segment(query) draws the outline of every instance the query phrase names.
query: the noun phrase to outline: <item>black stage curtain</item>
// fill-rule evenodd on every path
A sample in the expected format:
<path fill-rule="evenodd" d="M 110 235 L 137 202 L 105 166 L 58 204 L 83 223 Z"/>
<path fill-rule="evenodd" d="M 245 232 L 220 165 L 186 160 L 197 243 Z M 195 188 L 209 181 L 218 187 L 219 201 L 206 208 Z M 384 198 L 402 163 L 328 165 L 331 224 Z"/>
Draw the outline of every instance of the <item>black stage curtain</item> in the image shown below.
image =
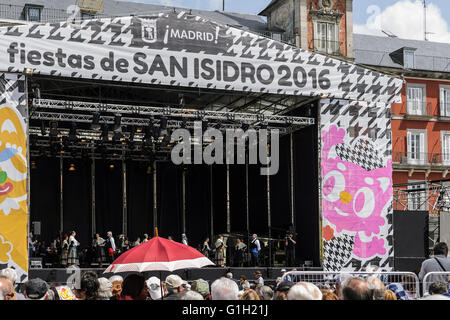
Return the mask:
<path fill-rule="evenodd" d="M 290 186 L 290 136 L 288 135 L 280 138 L 279 170 L 277 174 L 271 176 L 270 179 L 271 206 L 272 226 L 272 237 L 284 238 L 286 232 L 289 228 L 291 223 L 290 202 L 290 197 L 291 193 Z"/>
<path fill-rule="evenodd" d="M 60 160 L 57 158 L 38 157 L 31 159 L 30 163 L 34 161 L 37 168 L 32 168 L 30 172 L 30 222 L 37 221 L 41 221 L 41 234 L 38 239 L 49 242 L 58 236 L 60 225 Z"/>
<path fill-rule="evenodd" d="M 244 234 L 247 235 L 246 208 L 246 175 L 245 165 L 230 165 L 230 207 L 231 232 L 234 233 Z"/>
<path fill-rule="evenodd" d="M 297 235 L 296 256 L 297 263 L 308 260 L 313 261 L 315 267 L 320 265 L 320 250 L 319 227 L 319 197 L 318 193 L 319 189 L 318 170 L 318 138 L 317 125 L 302 129 L 294 134 L 294 193 L 296 228 Z"/>
<path fill-rule="evenodd" d="M 187 167 L 186 176 L 186 233 L 190 246 L 197 247 L 198 244 L 202 245 L 206 237 L 210 236 L 210 229 L 211 223 L 210 212 L 211 208 L 210 187 L 210 167 L 205 165 L 193 165 Z"/>
<path fill-rule="evenodd" d="M 157 191 L 158 197 L 157 199 L 158 213 L 157 217 L 159 233 L 160 237 L 167 237 L 170 235 L 176 241 L 181 241 L 182 225 L 182 174 L 182 166 L 176 166 L 169 162 L 157 162 Z"/>
<path fill-rule="evenodd" d="M 226 196 L 227 189 L 226 178 L 226 165 L 214 165 L 212 170 L 213 174 L 212 181 L 213 179 L 213 186 L 212 190 L 213 194 L 213 224 L 215 239 L 210 241 L 215 241 L 215 240 L 219 234 L 227 232 L 227 219 Z"/>
<path fill-rule="evenodd" d="M 123 180 L 122 161 L 116 161 L 96 160 L 96 165 L 95 169 L 96 175 L 95 179 L 96 199 L 95 207 L 96 209 L 96 231 L 106 238 L 106 232 L 111 231 L 117 243 L 118 235 L 122 233 L 123 217 Z M 109 167 L 112 164 L 114 168 Z"/>
<path fill-rule="evenodd" d="M 148 233 L 151 237 L 154 233 L 153 220 L 153 168 L 148 172 L 149 165 L 152 168 L 152 163 L 140 162 L 135 162 L 129 161 L 127 164 L 127 189 L 128 233 L 128 239 L 135 241 L 138 236 L 142 239 L 144 233 Z"/>
<path fill-rule="evenodd" d="M 76 237 L 83 248 L 91 245 L 91 200 L 92 196 L 91 185 L 91 160 L 65 159 L 63 167 L 63 203 L 64 231 L 69 232 L 74 230 L 78 233 Z M 72 163 L 75 167 L 75 171 L 69 171 L 69 168 Z"/>
<path fill-rule="evenodd" d="M 250 234 L 256 233 L 259 236 L 268 236 L 268 221 L 267 198 L 267 176 L 261 175 L 260 168 L 261 170 L 261 165 L 249 165 L 249 222 L 250 220 L 249 230 Z"/>

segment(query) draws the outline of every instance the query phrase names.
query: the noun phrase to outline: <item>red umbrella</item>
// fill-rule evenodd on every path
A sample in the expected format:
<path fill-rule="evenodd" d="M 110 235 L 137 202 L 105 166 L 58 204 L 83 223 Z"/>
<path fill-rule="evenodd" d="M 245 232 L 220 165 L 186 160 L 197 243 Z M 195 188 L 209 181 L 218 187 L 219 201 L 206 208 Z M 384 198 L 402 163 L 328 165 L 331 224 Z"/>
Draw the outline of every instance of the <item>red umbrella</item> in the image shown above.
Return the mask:
<path fill-rule="evenodd" d="M 138 272 L 153 271 L 172 271 L 180 269 L 199 268 L 215 264 L 198 251 L 193 248 L 177 242 L 158 237 L 154 238 L 127 251 L 114 261 L 103 273 L 113 272 L 112 273 L 136 271 Z"/>

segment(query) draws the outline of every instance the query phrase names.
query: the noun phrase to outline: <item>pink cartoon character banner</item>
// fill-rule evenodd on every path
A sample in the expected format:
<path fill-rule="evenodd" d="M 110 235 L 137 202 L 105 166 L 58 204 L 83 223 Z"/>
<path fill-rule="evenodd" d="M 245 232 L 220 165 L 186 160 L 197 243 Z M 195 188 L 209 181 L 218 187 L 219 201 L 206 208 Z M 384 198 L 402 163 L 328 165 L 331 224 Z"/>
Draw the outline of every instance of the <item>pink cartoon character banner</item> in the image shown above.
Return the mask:
<path fill-rule="evenodd" d="M 340 271 L 345 270 L 358 271 L 375 266 L 390 271 L 393 252 L 392 245 L 392 164 L 389 108 L 385 105 L 368 106 L 367 104 L 342 100 L 321 100 L 321 135 L 322 221 L 323 263 L 326 271 Z"/>

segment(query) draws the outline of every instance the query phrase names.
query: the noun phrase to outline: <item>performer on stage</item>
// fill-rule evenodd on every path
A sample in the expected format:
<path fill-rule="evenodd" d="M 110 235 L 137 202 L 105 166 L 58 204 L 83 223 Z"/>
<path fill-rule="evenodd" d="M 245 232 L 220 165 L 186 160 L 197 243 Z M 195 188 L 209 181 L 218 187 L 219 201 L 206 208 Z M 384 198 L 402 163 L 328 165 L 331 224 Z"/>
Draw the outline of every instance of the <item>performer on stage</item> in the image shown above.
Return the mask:
<path fill-rule="evenodd" d="M 260 242 L 256 234 L 252 234 L 252 239 L 250 243 L 251 254 L 251 258 L 252 266 L 255 267 L 258 265 L 258 260 L 259 252 L 261 249 Z"/>
<path fill-rule="evenodd" d="M 182 242 L 184 245 L 188 245 L 188 240 L 186 234 L 183 233 L 182 236 Z"/>
<path fill-rule="evenodd" d="M 220 266 L 220 267 L 224 267 L 225 261 L 224 250 L 226 246 L 223 240 L 223 236 L 221 235 L 218 236 L 220 237 L 216 240 L 215 245 L 216 252 L 215 253 L 216 264 Z"/>
<path fill-rule="evenodd" d="M 72 231 L 70 236 L 69 239 L 69 244 L 68 261 L 68 265 L 71 266 L 78 266 L 79 264 L 78 255 L 78 251 L 77 251 L 80 244 L 76 239 L 75 236 L 76 236 L 76 232 L 74 231 Z"/>
<path fill-rule="evenodd" d="M 115 242 L 111 231 L 110 231 L 108 232 L 107 233 L 107 238 L 105 248 L 107 249 L 108 255 L 108 260 L 110 264 L 114 261 L 114 253 L 116 250 Z"/>
<path fill-rule="evenodd" d="M 135 247 L 141 244 L 141 240 L 140 237 L 137 237 L 136 241 L 133 243 L 133 247 Z"/>
<path fill-rule="evenodd" d="M 234 266 L 239 267 L 243 267 L 244 261 L 244 255 L 247 248 L 247 247 L 243 241 L 240 240 L 242 239 L 237 238 L 236 241 L 234 257 Z"/>
<path fill-rule="evenodd" d="M 63 268 L 67 267 L 68 258 L 69 248 L 69 237 L 65 232 L 62 236 L 63 239 L 61 247 L 61 254 L 60 259 L 61 259 L 60 263 Z"/>
<path fill-rule="evenodd" d="M 291 232 L 289 232 L 285 239 L 286 260 L 286 267 L 293 267 L 295 264 L 295 248 L 296 242 L 293 238 L 293 233 Z"/>
<path fill-rule="evenodd" d="M 148 241 L 149 241 L 149 237 L 148 234 L 144 234 L 144 240 L 143 238 L 142 243 L 144 243 Z"/>
<path fill-rule="evenodd" d="M 211 249 L 209 245 L 209 237 L 207 237 L 204 242 L 203 245 L 201 252 L 207 257 L 209 257 L 210 251 Z"/>
<path fill-rule="evenodd" d="M 37 243 L 36 239 L 34 242 L 33 240 L 33 236 L 32 232 L 29 233 L 28 242 L 28 256 L 31 257 L 33 256 L 35 249 L 35 244 Z"/>
<path fill-rule="evenodd" d="M 102 268 L 105 255 L 104 249 L 106 241 L 106 240 L 101 237 L 100 236 L 97 232 L 93 241 L 93 246 L 97 262 L 99 263 L 99 267 Z"/>

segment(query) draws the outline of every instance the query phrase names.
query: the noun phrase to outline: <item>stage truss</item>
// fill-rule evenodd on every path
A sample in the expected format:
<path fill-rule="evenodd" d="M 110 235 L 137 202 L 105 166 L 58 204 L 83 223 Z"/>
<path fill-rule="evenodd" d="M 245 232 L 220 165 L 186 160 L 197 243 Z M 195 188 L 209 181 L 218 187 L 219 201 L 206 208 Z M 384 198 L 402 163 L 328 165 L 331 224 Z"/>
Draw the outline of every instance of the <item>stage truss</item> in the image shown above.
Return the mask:
<path fill-rule="evenodd" d="M 429 211 L 429 238 L 430 250 L 434 245 L 434 244 L 440 241 L 441 232 L 440 217 L 443 214 L 450 214 L 450 180 L 444 180 L 440 181 L 427 181 L 398 185 L 393 185 L 394 190 L 393 203 L 395 211 Z"/>

